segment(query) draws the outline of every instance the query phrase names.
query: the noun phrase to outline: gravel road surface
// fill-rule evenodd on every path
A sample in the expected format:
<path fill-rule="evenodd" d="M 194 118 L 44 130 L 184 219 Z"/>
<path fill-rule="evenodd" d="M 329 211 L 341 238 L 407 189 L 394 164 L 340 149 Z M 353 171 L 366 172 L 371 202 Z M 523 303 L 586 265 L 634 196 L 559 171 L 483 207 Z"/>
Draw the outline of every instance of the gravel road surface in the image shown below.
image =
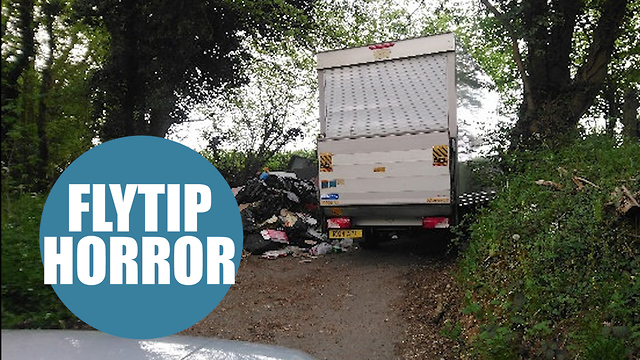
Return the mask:
<path fill-rule="evenodd" d="M 279 345 L 304 351 L 320 359 L 340 360 L 369 359 L 457 359 L 462 344 L 442 334 L 443 327 L 459 320 L 460 296 L 452 277 L 455 270 L 455 258 L 446 255 L 446 242 L 440 234 L 422 233 L 416 236 L 402 236 L 397 240 L 382 243 L 377 248 L 364 250 L 358 249 L 343 253 L 322 255 L 314 259 L 291 257 L 268 260 L 255 256 L 246 256 L 241 262 L 235 284 L 215 310 L 200 322 L 180 334 L 186 335 L 214 337 Z"/>

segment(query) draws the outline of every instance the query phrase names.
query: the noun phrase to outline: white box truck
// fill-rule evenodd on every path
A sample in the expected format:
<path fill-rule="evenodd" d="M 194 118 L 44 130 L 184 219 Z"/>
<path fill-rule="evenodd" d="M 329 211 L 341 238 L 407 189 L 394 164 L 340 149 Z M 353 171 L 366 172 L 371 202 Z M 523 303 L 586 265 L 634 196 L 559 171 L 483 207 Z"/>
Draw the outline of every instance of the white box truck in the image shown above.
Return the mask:
<path fill-rule="evenodd" d="M 453 34 L 444 34 L 353 48 L 322 52 L 317 55 L 321 134 L 318 140 L 320 206 L 325 218 L 330 238 L 358 238 L 378 230 L 414 227 L 419 228 L 445 228 L 455 221 L 456 212 L 457 132 L 456 112 L 455 39 Z"/>

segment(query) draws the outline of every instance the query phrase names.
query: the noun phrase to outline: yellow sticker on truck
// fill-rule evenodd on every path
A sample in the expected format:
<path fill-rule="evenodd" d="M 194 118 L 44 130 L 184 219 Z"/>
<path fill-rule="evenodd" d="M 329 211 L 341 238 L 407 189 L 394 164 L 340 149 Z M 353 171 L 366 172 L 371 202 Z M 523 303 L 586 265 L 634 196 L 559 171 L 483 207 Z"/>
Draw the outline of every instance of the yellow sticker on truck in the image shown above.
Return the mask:
<path fill-rule="evenodd" d="M 447 166 L 448 164 L 448 160 L 449 156 L 448 151 L 448 145 L 437 145 L 432 147 L 433 161 L 433 166 Z"/>
<path fill-rule="evenodd" d="M 319 156 L 320 171 L 323 172 L 332 172 L 333 170 L 333 159 L 332 161 L 333 154 L 331 153 L 320 153 Z"/>
<path fill-rule="evenodd" d="M 362 229 L 330 229 L 329 232 L 329 238 L 333 239 L 346 238 L 362 238 L 363 234 Z"/>

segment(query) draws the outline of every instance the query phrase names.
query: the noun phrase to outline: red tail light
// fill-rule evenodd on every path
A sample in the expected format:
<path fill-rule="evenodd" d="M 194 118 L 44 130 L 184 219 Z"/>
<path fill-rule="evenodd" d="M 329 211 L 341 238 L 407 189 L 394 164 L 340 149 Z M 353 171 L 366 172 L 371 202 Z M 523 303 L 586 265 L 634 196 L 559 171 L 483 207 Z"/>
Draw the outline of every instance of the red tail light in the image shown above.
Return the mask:
<path fill-rule="evenodd" d="M 331 218 L 327 219 L 327 228 L 331 229 L 335 229 L 350 228 L 351 226 L 351 219 L 347 217 L 338 217 L 334 218 Z"/>
<path fill-rule="evenodd" d="M 426 229 L 443 228 L 448 228 L 449 226 L 449 218 L 445 217 L 424 217 L 422 220 L 422 227 Z"/>

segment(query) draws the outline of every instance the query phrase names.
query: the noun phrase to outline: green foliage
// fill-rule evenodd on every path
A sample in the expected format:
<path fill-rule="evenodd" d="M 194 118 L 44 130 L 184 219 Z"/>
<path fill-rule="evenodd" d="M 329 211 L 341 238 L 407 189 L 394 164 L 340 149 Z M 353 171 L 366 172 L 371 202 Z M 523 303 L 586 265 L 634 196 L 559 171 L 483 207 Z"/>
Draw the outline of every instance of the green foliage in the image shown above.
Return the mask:
<path fill-rule="evenodd" d="M 462 324 L 459 322 L 453 323 L 449 320 L 447 319 L 444 324 L 443 328 L 440 333 L 444 336 L 449 338 L 453 340 L 460 340 L 463 332 L 462 329 Z"/>
<path fill-rule="evenodd" d="M 460 14 L 464 14 L 463 20 L 463 26 L 459 26 L 456 31 L 456 35 L 459 40 L 479 65 L 483 72 L 491 78 L 493 87 L 500 93 L 505 110 L 512 114 L 516 112 L 518 98 L 521 87 L 516 65 L 513 61 L 511 45 L 506 34 L 501 31 L 499 21 L 494 17 L 484 16 L 482 8 L 468 8 L 461 5 L 455 11 Z"/>
<path fill-rule="evenodd" d="M 243 152 L 235 150 L 219 150 L 214 153 L 204 150 L 199 153 L 214 165 L 231 187 L 239 186 L 245 183 L 247 179 L 242 177 L 241 170 L 245 168 L 246 158 L 246 154 Z"/>
<path fill-rule="evenodd" d="M 518 74 L 520 78 L 513 77 L 511 82 L 522 86 L 522 90 L 517 123 L 512 132 L 512 145 L 534 146 L 547 142 L 558 147 L 564 143 L 564 135 L 575 130 L 583 116 L 592 108 L 592 117 L 618 117 L 621 106 L 621 95 L 631 88 L 634 78 L 633 53 L 637 53 L 638 39 L 635 33 L 638 17 L 631 12 L 637 9 L 637 1 L 606 0 L 602 1 L 494 1 L 482 0 L 487 15 L 479 17 L 481 25 L 471 37 L 489 44 L 498 44 L 499 53 L 508 56 L 497 62 L 502 65 L 509 58 L 513 59 L 510 69 L 518 69 L 502 74 Z M 601 106 L 593 108 L 599 93 L 602 98 Z M 490 67 L 490 74 L 496 74 L 495 67 Z M 492 59 L 500 58 L 492 55 Z"/>
<path fill-rule="evenodd" d="M 624 342 L 620 339 L 607 337 L 601 337 L 586 348 L 585 357 L 588 360 L 623 360 L 627 358 L 626 353 L 627 353 Z"/>
<path fill-rule="evenodd" d="M 12 3 L 3 2 L 2 102 L 2 185 L 18 191 L 46 191 L 69 164 L 92 146 L 96 125 L 90 118 L 91 102 L 87 78 L 104 58 L 105 35 L 101 32 L 93 31 L 82 24 L 72 23 L 70 5 L 63 1 L 29 3 L 20 1 L 21 6 L 30 5 L 28 12 L 34 21 L 26 23 L 17 19 L 20 15 Z M 21 66 L 18 55 L 34 40 L 26 37 L 31 33 L 25 29 L 16 29 L 17 23 L 46 32 L 46 40 Z"/>
<path fill-rule="evenodd" d="M 299 150 L 280 152 L 276 154 L 271 158 L 267 161 L 265 165 L 272 171 L 283 171 L 287 170 L 289 164 L 293 157 L 296 156 L 312 160 L 313 162 L 317 163 L 317 158 L 315 150 L 307 149 L 299 149 Z"/>
<path fill-rule="evenodd" d="M 220 113 L 215 109 L 211 109 L 209 116 L 213 121 L 215 132 L 210 134 L 209 149 L 214 155 L 219 149 L 231 147 L 245 155 L 243 167 L 237 169 L 241 178 L 248 178 L 263 167 L 266 161 L 282 150 L 286 145 L 301 138 L 304 133 L 303 128 L 308 125 L 308 121 L 301 121 L 294 108 L 305 100 L 304 93 L 296 94 L 295 71 L 284 70 L 272 63 L 256 64 L 252 71 L 256 71 L 259 80 L 250 86 L 241 88 L 236 96 L 230 97 L 223 106 L 224 113 Z"/>
<path fill-rule="evenodd" d="M 105 29 L 110 35 L 110 54 L 92 79 L 94 90 L 95 118 L 105 122 L 100 135 L 103 141 L 128 135 L 144 135 L 165 136 L 170 126 L 187 118 L 189 111 L 179 104 L 183 101 L 201 102 L 247 82 L 245 67 L 254 55 L 247 44 L 253 38 L 262 39 L 265 43 L 286 40 L 304 42 L 308 14 L 311 10 L 312 0 L 233 1 L 229 0 L 175 2 L 166 0 L 140 1 L 91 0 L 73 2 L 81 20 L 95 29 Z"/>
<path fill-rule="evenodd" d="M 298 156 L 310 159 L 317 163 L 316 154 L 314 150 L 297 150 L 293 151 L 279 152 L 259 163 L 257 168 L 252 167 L 250 172 L 248 166 L 254 166 L 248 163 L 248 157 L 246 153 L 238 150 L 225 150 L 219 149 L 214 153 L 207 151 L 201 151 L 201 155 L 209 161 L 215 166 L 231 187 L 244 185 L 248 179 L 254 177 L 259 173 L 261 168 L 266 166 L 272 171 L 286 171 L 293 156 Z"/>
<path fill-rule="evenodd" d="M 468 312 L 478 318 L 480 333 L 473 344 L 480 357 L 488 359 L 505 358 L 552 358 L 566 357 L 570 353 L 592 353 L 622 345 L 626 352 L 639 353 L 640 328 L 634 324 L 640 324 L 640 263 L 637 251 L 640 246 L 638 218 L 618 215 L 612 191 L 623 185 L 633 192 L 640 190 L 640 146 L 630 143 L 618 143 L 609 137 L 595 135 L 578 140 L 558 151 L 543 149 L 535 152 L 511 154 L 504 157 L 502 164 L 507 171 L 500 184 L 501 190 L 489 207 L 482 210 L 470 228 L 470 242 L 461 261 L 461 279 L 468 289 Z M 613 327 L 624 327 L 630 330 L 614 341 L 604 340 L 598 346 L 592 330 L 594 326 L 601 328 L 603 323 Z M 538 179 L 554 183 L 537 184 Z M 585 187 L 579 190 L 576 181 Z"/>
<path fill-rule="evenodd" d="M 3 94 L 2 121 L 2 149 L 3 185 L 22 187 L 30 190 L 39 187 L 40 178 L 34 175 L 38 173 L 39 158 L 36 151 L 38 142 L 35 121 L 35 114 L 37 94 L 37 73 L 31 68 L 24 69 L 20 76 L 9 90 L 16 90 L 16 98 L 7 98 Z M 8 81 L 3 77 L 3 87 Z M 6 62 L 3 57 L 3 69 Z"/>
<path fill-rule="evenodd" d="M 63 328 L 76 327 L 81 323 L 63 304 L 49 285 L 44 285 L 43 267 L 40 254 L 39 239 L 39 224 L 46 197 L 41 195 L 22 194 L 12 195 L 3 192 L 2 201 L 2 234 L 1 241 L 2 261 L 1 265 L 2 279 L 1 292 L 2 302 L 1 315 L 3 328 Z"/>

